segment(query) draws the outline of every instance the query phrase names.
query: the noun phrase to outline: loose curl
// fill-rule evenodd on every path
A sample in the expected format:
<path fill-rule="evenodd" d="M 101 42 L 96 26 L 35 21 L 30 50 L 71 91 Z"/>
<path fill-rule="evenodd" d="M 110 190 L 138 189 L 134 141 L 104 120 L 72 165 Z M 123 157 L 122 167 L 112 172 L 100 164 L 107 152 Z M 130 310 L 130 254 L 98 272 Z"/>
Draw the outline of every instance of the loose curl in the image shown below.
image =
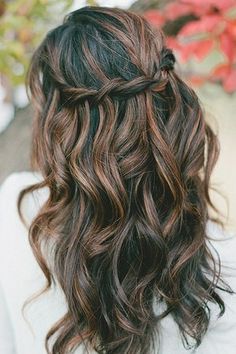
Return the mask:
<path fill-rule="evenodd" d="M 21 201 L 26 194 L 45 187 L 49 188 L 49 196 L 30 225 L 29 240 L 35 256 L 47 279 L 47 290 L 56 278 L 66 297 L 68 310 L 64 317 L 50 330 L 46 338 L 47 353 L 64 354 L 83 343 L 100 353 L 119 354 L 151 354 L 157 342 L 159 322 L 170 313 L 178 325 L 184 345 L 191 348 L 190 339 L 194 339 L 194 346 L 198 347 L 210 323 L 210 303 L 218 304 L 222 316 L 226 307 L 216 289 L 230 291 L 220 276 L 220 272 L 207 244 L 206 223 L 209 218 L 208 206 L 215 208 L 209 196 L 209 182 L 211 173 L 219 155 L 219 144 L 216 136 L 205 120 L 202 108 L 194 91 L 183 82 L 174 70 L 175 56 L 166 45 L 163 33 L 155 29 L 141 16 L 131 12 L 115 8 L 88 6 L 68 14 L 62 24 L 49 32 L 34 54 L 28 71 L 27 86 L 35 110 L 33 130 L 32 167 L 43 174 L 43 181 L 22 190 L 18 200 L 18 209 L 22 220 Z M 48 265 L 42 245 L 53 240 L 53 272 Z M 58 334 L 50 350 L 48 341 L 54 334 Z M 156 313 L 154 303 L 162 310 Z"/>

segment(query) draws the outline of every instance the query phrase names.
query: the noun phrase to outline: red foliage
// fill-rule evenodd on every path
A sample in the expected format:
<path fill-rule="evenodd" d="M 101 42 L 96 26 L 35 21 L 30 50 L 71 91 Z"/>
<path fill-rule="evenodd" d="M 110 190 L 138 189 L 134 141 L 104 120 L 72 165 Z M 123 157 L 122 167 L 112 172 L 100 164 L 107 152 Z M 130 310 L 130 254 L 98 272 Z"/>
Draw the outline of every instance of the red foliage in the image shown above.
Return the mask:
<path fill-rule="evenodd" d="M 225 55 L 229 62 L 232 63 L 235 61 L 236 58 L 235 43 L 236 45 L 235 38 L 229 31 L 228 34 L 225 30 L 220 36 L 220 47 L 222 51 Z"/>
<path fill-rule="evenodd" d="M 222 19 L 220 15 L 210 14 L 203 17 L 198 20 L 187 23 L 180 31 L 178 34 L 180 36 L 187 36 L 196 35 L 196 34 L 209 32 L 216 31 L 222 25 L 221 21 Z"/>
<path fill-rule="evenodd" d="M 187 61 L 190 57 L 194 55 L 198 60 L 203 60 L 209 53 L 214 45 L 214 43 L 213 41 L 209 39 L 204 39 L 206 40 L 190 42 L 182 46 L 180 53 L 183 61 Z"/>
<path fill-rule="evenodd" d="M 232 92 L 236 90 L 236 0 L 176 0 L 166 5 L 163 10 L 153 10 L 147 11 L 144 15 L 154 26 L 163 27 L 166 22 L 176 20 L 183 16 L 193 14 L 196 18 L 196 20 L 189 22 L 182 27 L 175 37 L 167 37 L 167 45 L 173 49 L 180 53 L 180 57 L 183 62 L 193 57 L 202 60 L 214 49 L 218 49 L 223 53 L 225 60 L 223 64 L 214 66 L 210 75 L 200 77 L 196 75 L 191 78 L 193 83 L 200 84 L 207 80 L 220 82 L 227 92 Z"/>
<path fill-rule="evenodd" d="M 145 12 L 144 16 L 152 25 L 156 26 L 160 26 L 164 24 L 165 23 L 165 19 L 164 15 L 159 12 L 155 10 L 149 10 Z"/>
<path fill-rule="evenodd" d="M 231 69 L 228 75 L 228 76 L 225 77 L 223 82 L 223 86 L 225 90 L 225 91 L 230 92 L 234 91 L 236 88 L 236 69 L 234 68 L 235 69 Z"/>
<path fill-rule="evenodd" d="M 215 67 L 212 73 L 212 77 L 213 76 L 215 80 L 218 80 L 223 82 L 223 86 L 226 92 L 231 92 L 235 90 L 236 76 L 236 68 L 234 68 L 228 63 L 226 64 L 222 64 Z"/>
<path fill-rule="evenodd" d="M 214 7 L 219 9 L 220 10 L 228 9 L 229 8 L 235 6 L 235 0 L 187 0 L 186 2 L 193 5 L 193 6 L 200 7 L 210 8 Z"/>

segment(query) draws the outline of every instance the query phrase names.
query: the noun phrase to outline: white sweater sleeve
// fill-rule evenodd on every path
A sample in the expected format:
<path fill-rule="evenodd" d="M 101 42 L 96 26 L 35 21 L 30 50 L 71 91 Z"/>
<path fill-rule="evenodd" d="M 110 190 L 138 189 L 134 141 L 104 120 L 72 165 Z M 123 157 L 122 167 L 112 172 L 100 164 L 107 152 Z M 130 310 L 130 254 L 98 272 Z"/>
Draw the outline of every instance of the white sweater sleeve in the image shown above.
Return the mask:
<path fill-rule="evenodd" d="M 25 311 L 22 312 L 25 301 L 42 289 L 45 285 L 45 277 L 34 256 L 28 240 L 28 230 L 20 219 L 17 209 L 17 201 L 20 191 L 25 187 L 36 183 L 41 180 L 41 176 L 28 172 L 14 173 L 7 177 L 0 187 L 0 354 L 46 354 L 45 344 L 45 340 L 47 333 L 54 323 L 66 313 L 66 305 L 63 294 L 58 288 L 54 286 L 46 293 L 37 298 L 25 307 Z M 28 195 L 23 201 L 23 215 L 27 222 L 31 222 L 32 218 L 37 214 L 39 208 L 46 199 L 49 192 L 45 189 L 36 193 Z"/>
<path fill-rule="evenodd" d="M 3 289 L 1 283 L 0 284 L 0 353 L 5 354 L 16 354 L 14 339 L 14 334 L 6 302 Z"/>
<path fill-rule="evenodd" d="M 15 354 L 16 352 L 15 346 L 14 333 L 12 325 L 9 311 L 4 290 L 2 284 L 2 280 L 0 277 L 0 353 L 5 354 Z M 6 197 L 5 192 L 5 188 L 9 181 L 10 180 L 6 179 L 0 188 L 0 237 L 5 232 L 3 226 L 3 210 L 5 205 L 4 201 Z"/>

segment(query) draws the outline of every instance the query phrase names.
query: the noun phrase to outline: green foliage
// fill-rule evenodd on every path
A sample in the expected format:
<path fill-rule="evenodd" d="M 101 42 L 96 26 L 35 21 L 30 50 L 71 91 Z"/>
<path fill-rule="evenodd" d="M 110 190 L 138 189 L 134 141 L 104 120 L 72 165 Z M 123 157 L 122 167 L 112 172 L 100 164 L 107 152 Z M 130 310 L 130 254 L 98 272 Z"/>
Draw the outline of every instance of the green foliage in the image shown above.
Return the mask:
<path fill-rule="evenodd" d="M 0 73 L 8 77 L 12 85 L 23 83 L 31 55 L 35 48 L 39 43 L 47 31 L 61 21 L 66 13 L 70 11 L 70 7 L 72 6 L 73 0 L 63 0 L 59 1 L 55 0 L 24 0 L 4 1 L 0 0 Z"/>

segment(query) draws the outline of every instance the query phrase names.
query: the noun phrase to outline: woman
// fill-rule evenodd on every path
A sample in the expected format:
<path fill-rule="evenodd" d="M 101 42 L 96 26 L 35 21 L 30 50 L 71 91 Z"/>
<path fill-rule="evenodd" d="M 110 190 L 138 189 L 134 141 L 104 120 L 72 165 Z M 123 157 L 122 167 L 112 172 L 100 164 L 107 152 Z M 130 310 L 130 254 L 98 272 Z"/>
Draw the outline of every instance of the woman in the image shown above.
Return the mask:
<path fill-rule="evenodd" d="M 218 140 L 206 121 L 198 99 L 193 90 L 184 83 L 174 71 L 175 56 L 166 46 L 162 32 L 154 29 L 139 15 L 115 8 L 84 7 L 67 15 L 62 25 L 50 31 L 34 53 L 29 70 L 27 85 L 35 111 L 33 128 L 32 163 L 34 172 L 16 173 L 7 178 L 1 188 L 1 304 L 2 308 L 1 337 L 2 354 L 82 353 L 137 354 L 228 353 L 236 353 L 236 330 L 235 317 L 236 308 L 235 237 L 227 236 L 219 222 L 210 218 L 209 207 L 214 208 L 209 195 L 209 179 L 218 156 Z M 44 284 L 46 276 L 46 292 L 35 294 Z"/>

